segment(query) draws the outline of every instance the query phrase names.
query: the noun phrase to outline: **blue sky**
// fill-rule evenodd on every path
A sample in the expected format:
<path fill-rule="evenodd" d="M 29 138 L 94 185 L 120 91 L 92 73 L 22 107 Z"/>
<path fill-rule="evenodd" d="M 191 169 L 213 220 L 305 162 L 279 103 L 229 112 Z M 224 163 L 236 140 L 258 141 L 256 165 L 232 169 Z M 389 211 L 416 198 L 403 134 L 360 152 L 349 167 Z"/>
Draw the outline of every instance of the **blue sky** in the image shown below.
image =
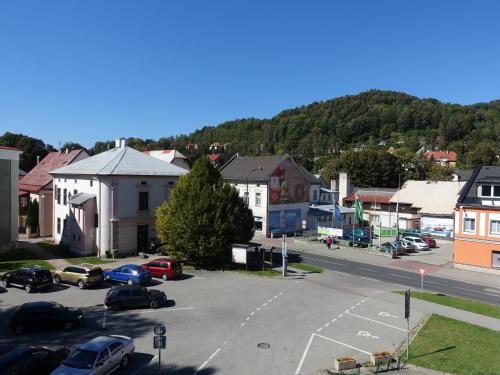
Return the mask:
<path fill-rule="evenodd" d="M 167 0 L 151 1 L 101 0 L 19 1 L 13 0 L 0 2 L 0 134 L 6 131 L 29 134 L 57 147 L 59 142 L 76 141 L 89 148 L 95 141 L 124 137 L 156 138 L 190 132 L 205 125 L 215 125 L 223 121 L 247 117 L 270 117 L 284 109 L 375 88 L 402 91 L 421 97 L 434 97 L 443 101 L 467 104 L 500 98 L 500 1 L 486 1 L 300 1 L 207 1 Z"/>

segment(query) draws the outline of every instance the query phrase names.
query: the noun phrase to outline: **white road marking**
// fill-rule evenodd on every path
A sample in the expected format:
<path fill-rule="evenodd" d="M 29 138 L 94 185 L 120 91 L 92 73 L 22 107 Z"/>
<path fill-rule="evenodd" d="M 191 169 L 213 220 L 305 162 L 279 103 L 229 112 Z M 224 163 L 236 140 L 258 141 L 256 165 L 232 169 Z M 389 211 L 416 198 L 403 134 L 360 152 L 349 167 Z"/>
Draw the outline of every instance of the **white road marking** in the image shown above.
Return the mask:
<path fill-rule="evenodd" d="M 260 309 L 262 308 L 258 307 L 257 306 L 256 311 L 260 311 Z"/>
<path fill-rule="evenodd" d="M 367 301 L 367 297 L 365 300 L 364 298 L 361 302 L 361 303 L 365 303 Z"/>
<path fill-rule="evenodd" d="M 317 329 L 316 332 L 320 332 L 322 329 L 322 327 L 321 327 Z"/>
<path fill-rule="evenodd" d="M 299 363 L 295 373 L 295 375 L 297 375 L 299 374 L 304 361 L 306 357 L 312 342 L 315 334 L 311 334 L 311 335 L 304 352 Z"/>
<path fill-rule="evenodd" d="M 282 295 L 282 294 L 281 290 L 278 294 L 278 295 Z"/>
<path fill-rule="evenodd" d="M 271 303 L 272 301 L 272 299 L 270 299 L 266 302 Z"/>
<path fill-rule="evenodd" d="M 425 283 L 438 285 L 442 286 L 446 286 L 447 285 L 435 282 L 429 281 L 425 281 Z"/>
<path fill-rule="evenodd" d="M 338 317 L 339 318 L 343 317 L 343 314 L 339 314 Z"/>
<path fill-rule="evenodd" d="M 346 312 L 344 313 L 349 313 L 350 310 L 348 309 L 344 311 Z"/>
<path fill-rule="evenodd" d="M 249 317 L 247 317 L 246 320 L 247 321 L 251 318 Z"/>
<path fill-rule="evenodd" d="M 351 276 L 353 275 L 344 272 L 338 271 L 331 271 L 333 272 L 344 275 Z"/>
<path fill-rule="evenodd" d="M 354 307 L 356 306 L 351 306 L 350 308 L 351 310 L 356 308 Z"/>
<path fill-rule="evenodd" d="M 276 295 L 273 297 L 275 299 L 279 297 Z"/>
<path fill-rule="evenodd" d="M 365 268 L 359 267 L 357 268 L 363 270 L 370 272 L 377 273 L 378 273 L 378 271 Z"/>
<path fill-rule="evenodd" d="M 127 315 L 133 312 L 134 313 L 144 314 L 145 313 L 154 313 L 167 312 L 174 311 L 187 310 L 191 310 L 195 308 L 193 307 L 186 307 L 182 308 L 174 308 L 170 309 L 170 308 L 165 309 L 147 310 L 131 310 L 119 312 L 110 312 L 110 315 Z"/>
<path fill-rule="evenodd" d="M 486 290 L 485 291 L 494 293 L 500 295 L 500 289 L 489 288 L 485 288 L 482 290 Z"/>
<path fill-rule="evenodd" d="M 195 375 L 205 367 L 209 362 L 211 360 L 220 352 L 221 348 L 218 348 L 205 362 L 201 365 L 195 373 L 194 375 Z"/>
<path fill-rule="evenodd" d="M 203 277 L 195 276 L 194 279 L 198 279 L 202 280 L 206 279 Z"/>
<path fill-rule="evenodd" d="M 377 336 L 372 335 L 367 331 L 358 331 L 357 336 L 370 337 L 374 338 L 375 339 L 379 339 L 379 337 Z"/>
<path fill-rule="evenodd" d="M 245 324 L 245 322 L 242 322 L 240 325 L 242 328 Z"/>
<path fill-rule="evenodd" d="M 329 322 L 325 324 L 324 327 L 327 327 L 331 324 Z"/>
<path fill-rule="evenodd" d="M 227 344 L 227 340 L 225 341 L 224 342 L 222 346 L 225 346 Z"/>
<path fill-rule="evenodd" d="M 378 314 L 379 316 L 390 317 L 398 319 L 397 318 L 399 317 L 389 314 L 391 313 L 383 312 L 379 312 Z"/>
<path fill-rule="evenodd" d="M 331 320 L 332 323 L 336 321 L 338 319 L 336 318 L 335 318 Z"/>
<path fill-rule="evenodd" d="M 332 339 L 331 338 L 316 334 L 312 334 L 314 335 L 321 338 L 331 341 L 336 343 L 347 347 L 358 351 L 368 355 L 371 355 L 371 353 L 355 347 L 339 341 Z"/>
<path fill-rule="evenodd" d="M 406 332 L 406 329 L 403 329 L 386 323 L 382 322 L 366 317 L 351 313 L 348 313 L 348 314 L 359 318 L 362 319 L 376 323 L 393 328 L 401 331 Z"/>
<path fill-rule="evenodd" d="M 491 296 L 498 297 L 498 295 L 496 294 L 488 293 L 466 288 L 456 287 L 451 286 L 449 287 L 454 288 L 469 291 L 471 292 L 483 294 Z M 425 281 L 424 282 L 425 284 Z"/>
<path fill-rule="evenodd" d="M 265 307 L 267 304 L 267 303 L 265 303 L 261 305 L 263 306 L 261 307 Z"/>
<path fill-rule="evenodd" d="M 250 316 L 251 315 L 252 317 L 255 313 L 256 312 L 251 312 Z"/>
<path fill-rule="evenodd" d="M 360 302 L 358 302 L 356 305 L 357 306 L 358 306 L 362 303 Z"/>
<path fill-rule="evenodd" d="M 399 278 L 412 279 L 411 277 L 403 276 L 395 274 L 388 274 L 391 276 L 397 277 Z"/>
<path fill-rule="evenodd" d="M 405 288 L 406 288 L 406 286 L 399 284 L 394 283 L 392 284 L 398 287 Z"/>
<path fill-rule="evenodd" d="M 380 282 L 380 281 L 375 279 L 363 276 L 361 276 L 361 278 L 367 280 L 376 282 Z"/>

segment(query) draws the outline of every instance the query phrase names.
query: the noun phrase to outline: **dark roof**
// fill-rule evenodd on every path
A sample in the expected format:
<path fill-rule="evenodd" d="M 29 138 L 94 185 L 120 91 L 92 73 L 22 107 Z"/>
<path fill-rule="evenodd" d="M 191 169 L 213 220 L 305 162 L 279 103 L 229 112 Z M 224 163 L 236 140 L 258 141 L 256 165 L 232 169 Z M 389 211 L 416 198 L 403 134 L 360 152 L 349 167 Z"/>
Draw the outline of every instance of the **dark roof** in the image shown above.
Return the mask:
<path fill-rule="evenodd" d="M 84 149 L 68 151 L 68 153 L 62 152 L 52 152 L 48 154 L 27 174 L 19 181 L 19 190 L 33 193 L 37 193 L 46 186 L 52 182 L 52 177 L 49 172 L 57 168 L 68 165 L 83 152 L 87 153 Z"/>
<path fill-rule="evenodd" d="M 465 170 L 460 170 L 458 169 L 453 172 L 457 175 L 458 179 L 458 181 L 467 181 L 469 180 L 473 173 L 473 169 Z"/>
<path fill-rule="evenodd" d="M 477 189 L 478 185 L 485 184 L 500 184 L 500 166 L 484 166 L 478 165 L 473 171 L 472 175 L 460 192 L 458 200 L 459 204 L 467 205 L 482 206 L 482 199 L 478 198 L 478 193 Z"/>
<path fill-rule="evenodd" d="M 286 159 L 291 159 L 297 166 L 309 183 L 314 184 L 320 184 L 319 180 L 307 170 L 293 161 L 293 159 L 288 155 L 258 156 L 240 157 L 242 156 L 235 155 L 220 170 L 222 177 L 227 180 L 245 181 L 248 177 L 248 181 L 266 181 L 270 179 L 271 175 L 280 164 Z"/>
<path fill-rule="evenodd" d="M 389 203 L 390 200 L 397 191 L 399 189 L 391 188 L 359 188 L 343 199 L 345 200 L 343 201 L 354 202 L 357 195 L 361 202 L 372 203 L 376 202 L 379 203 Z"/>

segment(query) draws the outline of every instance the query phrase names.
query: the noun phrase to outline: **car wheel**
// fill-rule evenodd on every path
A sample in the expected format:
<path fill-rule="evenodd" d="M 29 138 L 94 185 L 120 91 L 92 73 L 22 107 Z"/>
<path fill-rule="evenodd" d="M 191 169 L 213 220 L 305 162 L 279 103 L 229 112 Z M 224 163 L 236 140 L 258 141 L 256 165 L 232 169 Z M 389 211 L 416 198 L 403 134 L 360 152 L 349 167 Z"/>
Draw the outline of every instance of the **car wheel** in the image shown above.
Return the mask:
<path fill-rule="evenodd" d="M 160 304 L 159 301 L 155 300 L 154 300 L 152 301 L 151 301 L 150 305 L 152 309 L 156 309 L 159 308 Z"/>
<path fill-rule="evenodd" d="M 129 355 L 125 355 L 122 359 L 120 363 L 120 368 L 122 369 L 126 369 L 124 368 L 128 367 L 129 361 Z"/>
<path fill-rule="evenodd" d="M 112 304 L 110 307 L 111 310 L 114 311 L 118 311 L 122 308 L 121 307 L 119 304 Z"/>
<path fill-rule="evenodd" d="M 82 281 L 84 280 L 79 280 L 77 284 L 79 289 L 84 289 L 85 285 L 86 284 Z"/>
<path fill-rule="evenodd" d="M 18 325 L 14 328 L 14 332 L 17 334 L 21 334 L 25 332 L 25 329 L 23 325 Z"/>
<path fill-rule="evenodd" d="M 163 274 L 162 277 L 163 280 L 166 281 L 168 280 L 168 278 L 167 274 Z"/>
<path fill-rule="evenodd" d="M 53 279 L 55 283 L 60 283 L 61 281 L 61 279 L 59 275 L 55 275 Z"/>
<path fill-rule="evenodd" d="M 133 280 L 132 279 L 128 279 L 127 282 L 128 285 L 132 285 L 133 284 Z"/>
<path fill-rule="evenodd" d="M 31 293 L 32 289 L 32 286 L 30 284 L 26 284 L 24 288 L 27 293 Z"/>
<path fill-rule="evenodd" d="M 66 331 L 70 330 L 73 326 L 72 322 L 65 322 L 63 325 L 63 329 Z"/>

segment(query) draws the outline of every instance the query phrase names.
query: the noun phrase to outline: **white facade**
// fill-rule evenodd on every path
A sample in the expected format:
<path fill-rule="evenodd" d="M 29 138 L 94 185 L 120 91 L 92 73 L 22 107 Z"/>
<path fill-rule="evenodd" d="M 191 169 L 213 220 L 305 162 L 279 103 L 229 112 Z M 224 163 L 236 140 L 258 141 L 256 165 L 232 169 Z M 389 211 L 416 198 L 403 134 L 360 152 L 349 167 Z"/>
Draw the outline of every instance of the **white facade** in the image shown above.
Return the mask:
<path fill-rule="evenodd" d="M 0 147 L 0 232 L 0 250 L 6 250 L 10 248 L 12 243 L 18 240 L 18 216 L 19 206 L 18 191 L 19 169 L 19 157 L 21 151 L 10 149 Z"/>
<path fill-rule="evenodd" d="M 260 226 L 260 230 L 267 228 L 268 193 L 268 189 L 266 184 L 248 183 L 248 207 L 252 210 L 257 229 L 259 230 L 257 223 L 262 223 Z M 239 192 L 239 196 L 244 199 L 247 195 L 247 185 L 243 183 L 237 184 L 232 184 Z"/>
<path fill-rule="evenodd" d="M 170 191 L 176 183 L 177 177 L 142 176 L 108 176 L 92 177 L 88 176 L 58 175 L 54 180 L 54 224 L 54 241 L 68 244 L 74 252 L 83 255 L 97 254 L 103 256 L 107 250 L 117 249 L 120 255 L 132 255 L 148 246 L 151 239 L 156 239 L 155 222 L 155 209 L 169 197 Z M 70 199 L 80 193 L 95 195 L 81 205 L 70 204 Z M 147 204 L 144 208 L 139 205 L 140 196 L 146 197 Z"/>

